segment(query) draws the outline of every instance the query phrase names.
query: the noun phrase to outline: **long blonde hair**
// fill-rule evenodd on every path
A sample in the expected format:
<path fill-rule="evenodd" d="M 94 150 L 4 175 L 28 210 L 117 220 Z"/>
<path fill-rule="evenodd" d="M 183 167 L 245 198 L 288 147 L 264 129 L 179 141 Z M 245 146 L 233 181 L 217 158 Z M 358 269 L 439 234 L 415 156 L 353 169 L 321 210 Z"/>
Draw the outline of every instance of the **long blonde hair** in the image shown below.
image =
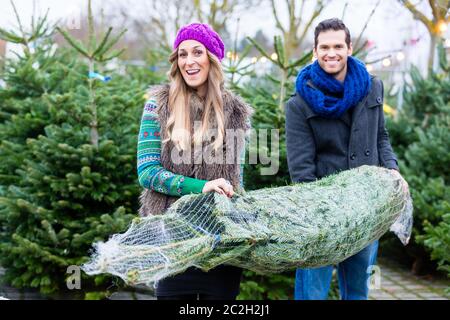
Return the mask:
<path fill-rule="evenodd" d="M 185 82 L 181 73 L 178 67 L 178 49 L 174 49 L 169 58 L 171 65 L 168 75 L 170 81 L 169 98 L 169 105 L 170 115 L 168 119 L 165 131 L 166 136 L 162 143 L 172 140 L 174 144 L 178 149 L 185 150 L 192 144 L 190 112 L 189 108 L 192 91 Z M 224 75 L 221 64 L 217 57 L 206 50 L 210 63 L 210 67 L 207 80 L 207 90 L 203 112 L 202 119 L 201 129 L 194 132 L 193 143 L 197 145 L 202 143 L 209 129 L 209 119 L 213 111 L 216 120 L 217 128 L 217 133 L 214 143 L 214 149 L 221 147 L 223 143 L 225 129 L 222 93 L 224 82 Z"/>

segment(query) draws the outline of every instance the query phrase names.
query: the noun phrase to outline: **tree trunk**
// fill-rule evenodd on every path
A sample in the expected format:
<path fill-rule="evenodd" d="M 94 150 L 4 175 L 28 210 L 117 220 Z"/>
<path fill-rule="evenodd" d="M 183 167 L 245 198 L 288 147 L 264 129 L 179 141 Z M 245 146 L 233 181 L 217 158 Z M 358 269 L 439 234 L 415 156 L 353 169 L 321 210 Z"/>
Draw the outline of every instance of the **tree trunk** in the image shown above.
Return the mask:
<path fill-rule="evenodd" d="M 281 69 L 282 74 L 281 77 L 281 83 L 279 103 L 279 108 L 282 113 L 284 112 L 284 101 L 286 93 L 286 89 L 285 86 L 288 76 L 288 70 L 286 69 Z"/>
<path fill-rule="evenodd" d="M 94 78 L 89 78 L 89 82 L 90 100 L 90 104 L 92 115 L 92 120 L 90 124 L 91 125 L 90 132 L 91 141 L 92 145 L 94 145 L 97 150 L 98 148 L 98 133 L 97 112 L 95 102 L 95 97 L 93 87 Z M 90 73 L 95 71 L 94 70 L 94 63 L 92 59 L 90 59 L 89 64 L 89 69 Z"/>
<path fill-rule="evenodd" d="M 435 69 L 434 68 L 435 53 L 438 37 L 438 36 L 430 32 L 430 46 L 429 51 L 428 68 L 428 72 L 429 72 Z"/>

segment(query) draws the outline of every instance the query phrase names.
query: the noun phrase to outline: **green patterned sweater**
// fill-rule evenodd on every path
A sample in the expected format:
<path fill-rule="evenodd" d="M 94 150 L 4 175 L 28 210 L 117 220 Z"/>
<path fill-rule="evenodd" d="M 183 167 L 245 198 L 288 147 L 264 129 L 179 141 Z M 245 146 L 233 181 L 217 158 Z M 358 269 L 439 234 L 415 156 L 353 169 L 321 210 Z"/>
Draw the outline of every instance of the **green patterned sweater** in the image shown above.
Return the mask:
<path fill-rule="evenodd" d="M 137 168 L 139 184 L 143 187 L 149 189 L 172 196 L 180 196 L 192 193 L 201 193 L 207 181 L 176 174 L 164 168 L 161 163 L 161 150 L 160 125 L 156 111 L 157 105 L 155 99 L 150 98 L 145 104 L 140 126 L 137 149 Z M 243 161 L 241 161 L 241 166 L 240 183 L 243 187 Z M 245 155 L 245 147 L 241 155 L 242 160 Z"/>

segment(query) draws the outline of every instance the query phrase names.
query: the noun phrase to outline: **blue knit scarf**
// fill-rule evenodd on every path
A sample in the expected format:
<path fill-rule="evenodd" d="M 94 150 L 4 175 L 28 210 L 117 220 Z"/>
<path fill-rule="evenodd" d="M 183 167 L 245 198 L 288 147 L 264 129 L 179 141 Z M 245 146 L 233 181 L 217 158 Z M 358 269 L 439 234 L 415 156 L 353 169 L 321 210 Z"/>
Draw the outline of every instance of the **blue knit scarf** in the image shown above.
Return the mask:
<path fill-rule="evenodd" d="M 338 118 L 342 115 L 349 109 L 357 105 L 368 93 L 370 89 L 370 76 L 366 69 L 364 63 L 357 59 L 349 56 L 347 62 L 347 73 L 343 84 L 331 75 L 325 72 L 320 66 L 317 60 L 313 63 L 301 70 L 296 80 L 296 90 L 308 104 L 316 114 L 326 118 Z M 318 90 L 306 84 L 310 80 Z"/>

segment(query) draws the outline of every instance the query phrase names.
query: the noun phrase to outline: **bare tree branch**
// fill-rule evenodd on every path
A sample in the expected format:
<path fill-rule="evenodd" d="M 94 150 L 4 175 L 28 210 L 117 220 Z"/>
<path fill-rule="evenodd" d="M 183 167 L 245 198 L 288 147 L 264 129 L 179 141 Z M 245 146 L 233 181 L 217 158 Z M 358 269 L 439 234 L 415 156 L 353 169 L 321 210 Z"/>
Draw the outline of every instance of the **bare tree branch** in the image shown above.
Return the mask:
<path fill-rule="evenodd" d="M 272 11 L 276 22 L 276 26 L 283 34 L 286 33 L 286 32 L 280 21 L 277 13 L 276 6 L 274 0 L 271 0 Z"/>
<path fill-rule="evenodd" d="M 295 16 L 295 10 L 293 10 L 295 7 L 295 2 L 288 0 L 284 0 L 286 1 L 287 9 L 288 7 L 288 12 L 290 17 L 293 16 Z"/>
<path fill-rule="evenodd" d="M 303 21 L 302 22 L 303 18 L 303 13 L 306 0 L 302 0 L 299 11 L 298 18 L 298 23 L 299 27 L 301 25 Z"/>
<path fill-rule="evenodd" d="M 428 0 L 429 4 L 431 8 L 433 17 L 438 17 L 440 16 L 440 12 L 439 11 L 436 7 L 435 1 L 433 0 Z"/>
<path fill-rule="evenodd" d="M 367 20 L 354 45 L 353 46 L 354 49 L 357 50 L 360 42 L 365 31 L 369 23 L 373 16 L 381 1 L 382 0 L 378 0 L 376 4 L 372 10 Z"/>
<path fill-rule="evenodd" d="M 428 30 L 431 31 L 433 30 L 433 25 L 431 21 L 422 13 L 408 0 L 399 0 L 413 15 L 416 20 L 420 20 L 423 24 L 424 23 Z"/>
<path fill-rule="evenodd" d="M 428 4 L 430 5 L 433 17 L 432 19 L 427 17 L 417 9 L 417 7 L 408 0 L 397 0 L 402 4 L 413 14 L 414 19 L 420 21 L 424 24 L 428 31 L 430 35 L 430 45 L 428 65 L 429 70 L 433 69 L 434 63 L 434 59 L 436 47 L 440 39 L 441 35 L 441 31 L 438 26 L 443 20 L 445 24 L 450 22 L 450 17 L 448 17 L 448 13 L 450 6 L 450 0 L 428 0 Z"/>
<path fill-rule="evenodd" d="M 436 0 L 435 6 L 437 11 L 439 12 L 440 18 L 441 19 L 448 23 L 450 22 L 450 0 Z"/>
<path fill-rule="evenodd" d="M 297 30 L 299 27 L 298 23 L 298 19 L 295 14 L 295 5 L 296 1 L 294 0 L 290 0 L 288 4 L 289 18 L 289 30 Z"/>
<path fill-rule="evenodd" d="M 307 33 L 311 27 L 312 24 L 315 20 L 321 13 L 325 7 L 325 6 L 327 3 L 322 2 L 324 1 L 318 1 L 316 4 L 316 6 L 312 15 L 303 29 L 303 31 L 300 37 L 298 42 L 299 44 L 303 43 L 304 40 L 307 34 Z"/>

